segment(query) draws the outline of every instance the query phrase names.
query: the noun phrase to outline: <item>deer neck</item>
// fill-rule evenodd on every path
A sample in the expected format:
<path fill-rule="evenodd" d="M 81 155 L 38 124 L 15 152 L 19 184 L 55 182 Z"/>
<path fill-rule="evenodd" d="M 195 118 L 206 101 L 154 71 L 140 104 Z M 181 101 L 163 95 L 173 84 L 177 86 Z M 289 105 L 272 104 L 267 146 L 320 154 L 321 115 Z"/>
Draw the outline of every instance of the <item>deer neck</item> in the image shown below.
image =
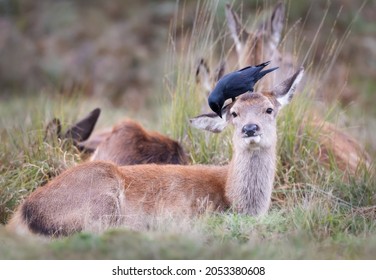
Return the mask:
<path fill-rule="evenodd" d="M 229 172 L 226 185 L 226 196 L 230 203 L 238 212 L 253 215 L 260 215 L 266 213 L 270 204 L 275 173 L 276 149 L 275 144 L 273 147 L 266 149 L 262 149 L 242 151 L 235 150 L 232 160 L 229 166 Z"/>

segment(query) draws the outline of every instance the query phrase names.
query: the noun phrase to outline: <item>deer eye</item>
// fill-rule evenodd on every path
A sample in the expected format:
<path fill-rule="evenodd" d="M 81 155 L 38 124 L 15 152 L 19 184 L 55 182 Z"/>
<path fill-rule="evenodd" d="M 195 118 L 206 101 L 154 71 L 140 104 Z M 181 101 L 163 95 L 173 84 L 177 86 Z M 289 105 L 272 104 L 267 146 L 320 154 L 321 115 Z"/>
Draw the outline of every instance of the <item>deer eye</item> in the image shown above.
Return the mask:
<path fill-rule="evenodd" d="M 273 110 L 272 108 L 267 108 L 266 111 L 267 114 L 272 114 Z"/>
<path fill-rule="evenodd" d="M 235 112 L 232 112 L 231 115 L 235 118 L 239 115 Z"/>

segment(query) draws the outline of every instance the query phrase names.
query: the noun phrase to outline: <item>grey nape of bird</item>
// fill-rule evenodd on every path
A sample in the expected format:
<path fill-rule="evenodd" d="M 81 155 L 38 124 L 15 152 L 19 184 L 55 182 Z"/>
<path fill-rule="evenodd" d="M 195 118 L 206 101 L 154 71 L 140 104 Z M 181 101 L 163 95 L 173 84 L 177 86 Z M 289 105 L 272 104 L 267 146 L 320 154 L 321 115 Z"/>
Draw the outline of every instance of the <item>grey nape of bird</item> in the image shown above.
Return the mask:
<path fill-rule="evenodd" d="M 217 83 L 214 89 L 210 94 L 208 98 L 208 102 L 210 107 L 218 116 L 222 117 L 222 108 L 226 100 L 232 98 L 234 102 L 236 97 L 246 92 L 254 90 L 254 86 L 262 77 L 271 72 L 279 68 L 277 67 L 262 71 L 261 70 L 271 63 L 268 61 L 255 66 L 249 66 L 234 72 L 224 75 Z"/>

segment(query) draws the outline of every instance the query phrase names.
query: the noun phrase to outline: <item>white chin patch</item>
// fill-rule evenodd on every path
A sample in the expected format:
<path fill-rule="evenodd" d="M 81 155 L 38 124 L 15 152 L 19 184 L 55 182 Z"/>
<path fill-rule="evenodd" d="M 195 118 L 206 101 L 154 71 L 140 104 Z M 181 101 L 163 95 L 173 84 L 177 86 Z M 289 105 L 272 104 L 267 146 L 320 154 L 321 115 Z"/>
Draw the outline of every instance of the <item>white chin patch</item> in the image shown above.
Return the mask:
<path fill-rule="evenodd" d="M 256 135 L 258 136 L 248 137 L 244 138 L 244 142 L 245 141 L 247 145 L 251 145 L 258 144 L 260 143 L 261 137 L 260 135 Z"/>

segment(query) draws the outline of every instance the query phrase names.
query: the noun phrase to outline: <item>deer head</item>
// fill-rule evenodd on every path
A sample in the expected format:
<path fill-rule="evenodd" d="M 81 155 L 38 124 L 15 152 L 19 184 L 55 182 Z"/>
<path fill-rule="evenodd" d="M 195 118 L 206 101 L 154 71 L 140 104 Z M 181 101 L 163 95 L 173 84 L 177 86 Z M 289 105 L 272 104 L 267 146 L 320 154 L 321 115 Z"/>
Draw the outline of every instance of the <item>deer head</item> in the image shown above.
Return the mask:
<path fill-rule="evenodd" d="M 234 42 L 236 51 L 238 58 L 238 63 L 240 68 L 250 65 L 255 65 L 267 60 L 271 60 L 273 65 L 278 65 L 280 68 L 280 73 L 285 73 L 289 74 L 293 72 L 293 58 L 291 54 L 281 54 L 278 49 L 279 44 L 281 40 L 285 16 L 285 7 L 283 3 L 278 3 L 274 8 L 272 14 L 265 22 L 261 23 L 257 29 L 253 32 L 248 32 L 245 26 L 243 26 L 238 16 L 228 4 L 226 6 L 226 17 L 231 36 Z M 271 85 L 281 82 L 286 77 L 282 75 L 273 73 L 263 79 L 263 81 L 258 85 L 261 85 L 261 89 L 270 88 Z"/>
<path fill-rule="evenodd" d="M 213 113 L 199 116 L 191 120 L 192 125 L 197 128 L 207 130 L 213 132 L 220 132 L 229 124 L 234 125 L 233 140 L 234 154 L 229 166 L 227 179 L 226 194 L 232 206 L 240 212 L 254 215 L 258 215 L 266 213 L 269 207 L 275 172 L 277 132 L 277 127 L 276 118 L 280 109 L 290 102 L 293 96 L 297 86 L 303 76 L 304 69 L 300 68 L 296 73 L 269 91 L 248 93 L 242 95 L 235 101 L 226 106 L 222 110 L 223 119 Z"/>
<path fill-rule="evenodd" d="M 191 119 L 191 123 L 194 127 L 216 133 L 220 132 L 229 124 L 234 125 L 235 129 L 233 139 L 234 146 L 242 149 L 250 149 L 269 148 L 275 144 L 276 134 L 276 117 L 280 109 L 287 104 L 292 98 L 298 84 L 303 76 L 304 69 L 300 68 L 296 73 L 272 89 L 271 91 L 248 93 L 242 95 L 234 102 L 229 104 L 222 109 L 222 119 L 213 113 L 205 114 Z"/>

